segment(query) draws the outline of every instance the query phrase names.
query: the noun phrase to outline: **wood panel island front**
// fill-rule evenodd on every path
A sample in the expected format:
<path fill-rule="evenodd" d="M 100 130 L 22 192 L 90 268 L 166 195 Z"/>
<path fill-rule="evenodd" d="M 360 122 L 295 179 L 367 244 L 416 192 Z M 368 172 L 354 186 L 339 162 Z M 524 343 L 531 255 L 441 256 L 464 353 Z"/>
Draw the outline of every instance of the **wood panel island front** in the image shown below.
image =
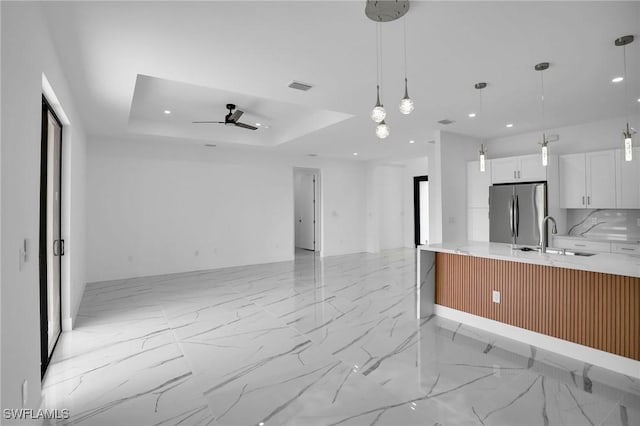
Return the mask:
<path fill-rule="evenodd" d="M 419 246 L 417 252 L 417 311 L 423 317 L 434 313 L 535 345 L 543 346 L 575 358 L 640 378 L 640 256 L 613 254 L 598 254 L 591 256 L 575 256 L 521 251 L 509 244 L 474 242 L 459 244 L 439 244 Z"/>

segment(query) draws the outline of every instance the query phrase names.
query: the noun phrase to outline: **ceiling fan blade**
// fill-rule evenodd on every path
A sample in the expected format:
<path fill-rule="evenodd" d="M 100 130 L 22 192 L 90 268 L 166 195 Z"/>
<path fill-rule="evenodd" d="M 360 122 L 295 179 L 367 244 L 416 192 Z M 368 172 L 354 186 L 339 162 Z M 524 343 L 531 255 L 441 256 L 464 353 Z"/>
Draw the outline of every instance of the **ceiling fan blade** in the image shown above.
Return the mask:
<path fill-rule="evenodd" d="M 225 122 L 215 121 L 194 121 L 191 123 L 208 123 L 221 124 L 225 124 Z"/>
<path fill-rule="evenodd" d="M 238 119 L 242 116 L 244 112 L 240 110 L 235 110 L 231 115 L 228 120 L 230 122 L 237 122 Z"/>
<path fill-rule="evenodd" d="M 247 124 L 239 122 L 236 122 L 235 125 L 236 126 L 247 129 L 252 130 L 257 130 L 258 128 L 254 126 Z"/>

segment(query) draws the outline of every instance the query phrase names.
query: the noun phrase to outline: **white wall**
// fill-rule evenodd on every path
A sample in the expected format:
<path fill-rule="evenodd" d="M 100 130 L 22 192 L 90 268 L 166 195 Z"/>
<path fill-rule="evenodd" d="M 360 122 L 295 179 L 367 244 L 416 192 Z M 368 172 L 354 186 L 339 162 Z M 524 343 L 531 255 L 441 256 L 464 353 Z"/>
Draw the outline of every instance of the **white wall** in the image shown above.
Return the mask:
<path fill-rule="evenodd" d="M 84 288 L 84 254 L 85 250 L 84 225 L 84 133 L 65 78 L 37 3 L 13 3 L 1 2 L 2 60 L 2 108 L 1 183 L 2 223 L 1 248 L 2 320 L 1 343 L 2 363 L 1 370 L 2 396 L 1 407 L 6 408 L 18 408 L 22 406 L 21 390 L 22 380 L 28 380 L 29 388 L 26 408 L 38 409 L 40 402 L 40 353 L 38 247 L 39 223 L 39 195 L 42 76 L 46 75 L 71 124 L 63 129 L 64 140 L 63 215 L 63 237 L 67 241 L 65 264 L 63 268 L 63 317 L 68 325 L 76 311 Z M 25 237 L 31 241 L 30 260 L 19 269 L 18 252 Z"/>
<path fill-rule="evenodd" d="M 624 148 L 622 136 L 622 131 L 626 122 L 626 117 L 623 117 L 547 130 L 547 135 L 559 135 L 559 141 L 550 143 L 550 153 L 560 155 L 564 154 Z M 498 158 L 518 155 L 538 153 L 539 149 L 538 143 L 541 138 L 541 131 L 515 135 L 508 137 L 487 140 L 488 158 Z M 640 115 L 636 115 L 631 120 L 631 125 L 637 129 L 640 129 Z M 635 138 L 635 146 L 639 144 L 637 134 Z"/>
<path fill-rule="evenodd" d="M 293 167 L 313 167 L 321 170 L 323 255 L 329 256 L 364 251 L 365 167 L 361 162 L 319 159 L 297 160 L 260 151 L 234 150 L 221 147 L 209 148 L 198 145 L 157 140 L 151 142 L 104 140 L 91 141 L 89 148 L 88 197 L 89 281 L 97 281 L 290 260 L 294 253 L 293 200 Z"/>
<path fill-rule="evenodd" d="M 447 242 L 465 241 L 467 237 L 467 204 L 466 199 L 467 183 L 466 178 L 467 162 L 476 158 L 481 143 L 480 139 L 449 132 L 441 132 L 440 136 L 441 162 L 442 236 L 442 241 Z"/>

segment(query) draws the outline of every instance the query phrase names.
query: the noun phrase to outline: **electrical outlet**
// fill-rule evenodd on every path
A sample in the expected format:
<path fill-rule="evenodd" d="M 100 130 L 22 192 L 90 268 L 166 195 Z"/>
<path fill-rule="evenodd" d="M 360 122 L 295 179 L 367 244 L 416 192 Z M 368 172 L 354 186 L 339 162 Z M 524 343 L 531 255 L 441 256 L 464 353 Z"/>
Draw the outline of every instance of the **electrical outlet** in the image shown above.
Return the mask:
<path fill-rule="evenodd" d="M 28 399 L 28 382 L 26 379 L 23 381 L 22 388 L 22 406 L 23 408 L 26 407 Z"/>
<path fill-rule="evenodd" d="M 500 292 L 495 290 L 493 290 L 492 293 L 492 302 L 495 303 L 500 303 Z"/>

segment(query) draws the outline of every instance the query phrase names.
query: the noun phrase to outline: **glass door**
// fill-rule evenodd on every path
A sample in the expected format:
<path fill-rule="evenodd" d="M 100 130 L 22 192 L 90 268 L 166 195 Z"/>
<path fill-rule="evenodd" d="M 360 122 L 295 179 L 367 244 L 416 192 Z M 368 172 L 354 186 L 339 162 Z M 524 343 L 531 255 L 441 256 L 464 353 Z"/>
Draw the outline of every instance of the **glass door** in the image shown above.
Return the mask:
<path fill-rule="evenodd" d="M 40 262 L 41 348 L 41 373 L 43 377 L 61 331 L 61 259 L 64 254 L 64 241 L 61 237 L 61 182 L 62 126 L 47 102 L 43 97 L 42 108 L 41 185 L 40 196 L 40 248 L 39 252 Z"/>

